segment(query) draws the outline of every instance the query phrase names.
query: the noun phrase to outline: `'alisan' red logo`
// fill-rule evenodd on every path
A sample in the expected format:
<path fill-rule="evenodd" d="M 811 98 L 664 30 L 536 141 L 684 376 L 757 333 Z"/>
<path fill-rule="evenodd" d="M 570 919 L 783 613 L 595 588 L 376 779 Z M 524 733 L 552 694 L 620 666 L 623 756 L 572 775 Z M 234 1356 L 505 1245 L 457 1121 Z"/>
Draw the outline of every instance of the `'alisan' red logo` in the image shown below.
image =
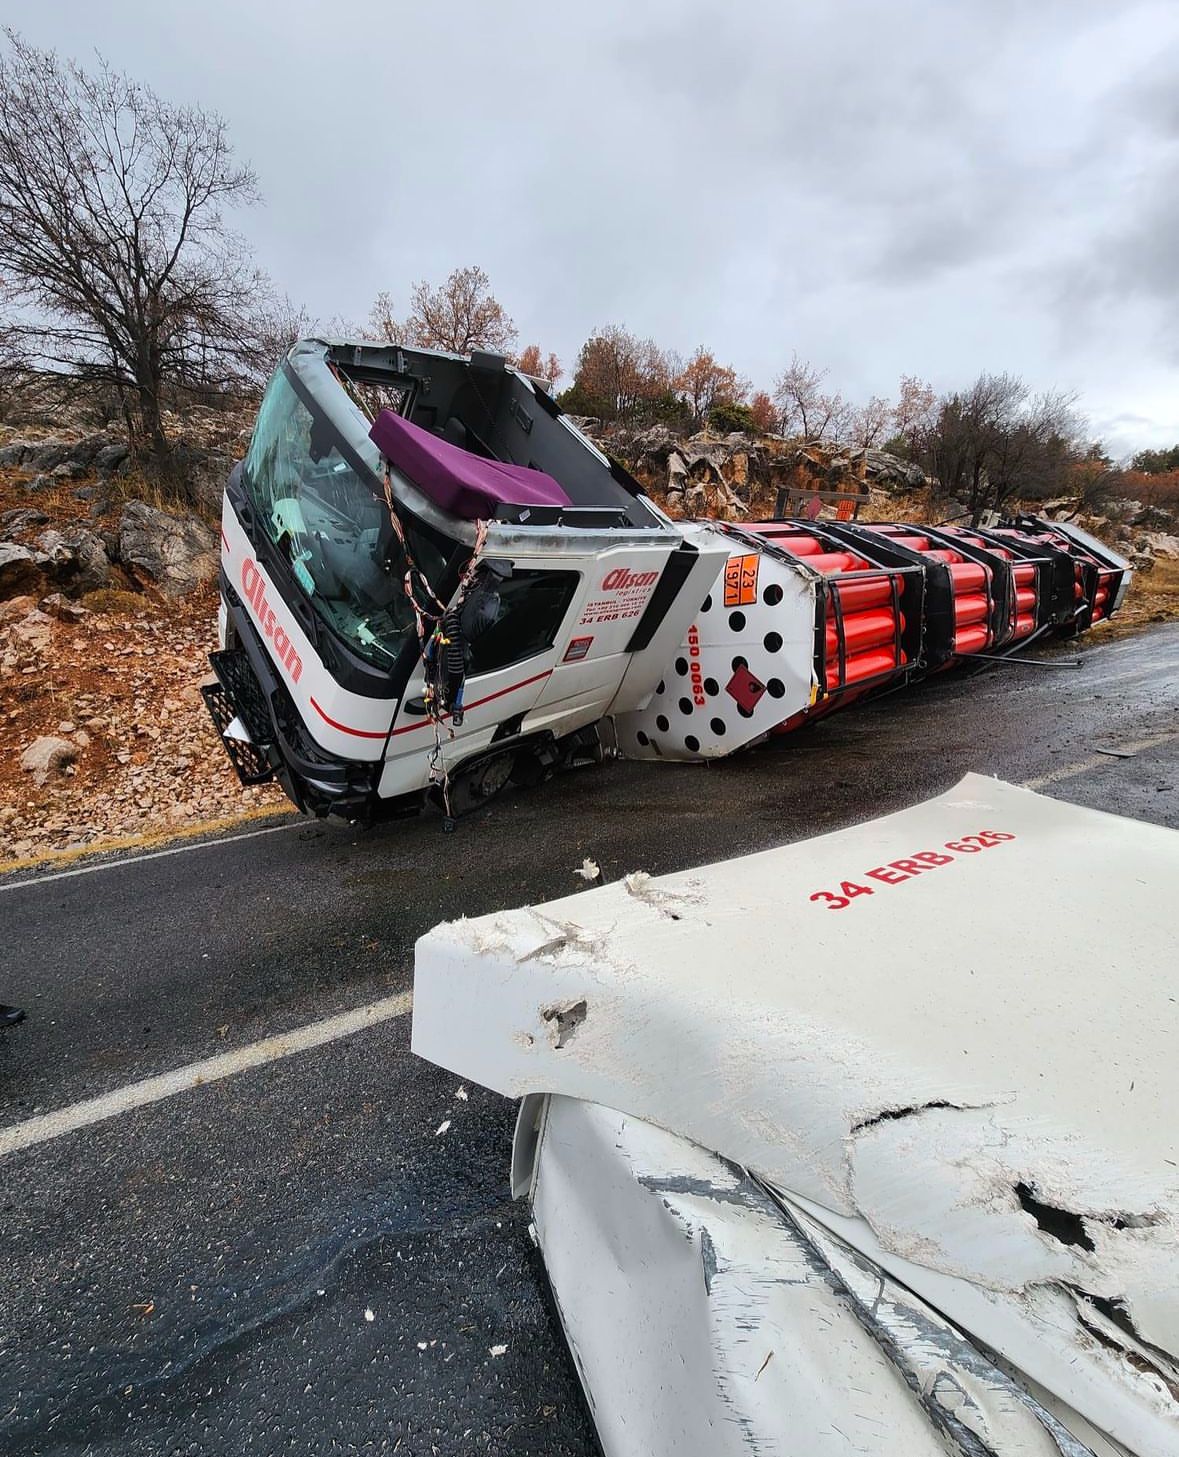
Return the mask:
<path fill-rule="evenodd" d="M 241 580 L 244 593 L 251 606 L 265 636 L 273 642 L 275 655 L 295 684 L 299 681 L 302 670 L 302 661 L 282 626 L 276 622 L 275 614 L 265 597 L 264 584 L 256 563 L 248 558 L 242 563 Z"/>
<path fill-rule="evenodd" d="M 614 591 L 651 586 L 657 582 L 660 574 L 656 571 L 640 573 L 633 572 L 623 566 L 609 572 L 602 582 L 601 590 Z"/>

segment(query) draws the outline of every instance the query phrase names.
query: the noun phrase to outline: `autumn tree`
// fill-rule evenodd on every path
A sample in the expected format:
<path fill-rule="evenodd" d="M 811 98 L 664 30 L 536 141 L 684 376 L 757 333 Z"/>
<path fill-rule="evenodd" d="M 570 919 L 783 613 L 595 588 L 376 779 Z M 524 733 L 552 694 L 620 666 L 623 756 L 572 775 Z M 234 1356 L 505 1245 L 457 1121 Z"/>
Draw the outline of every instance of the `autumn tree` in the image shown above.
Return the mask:
<path fill-rule="evenodd" d="M 706 422 L 714 406 L 744 404 L 750 384 L 738 376 L 733 368 L 719 364 L 711 353 L 700 346 L 694 353 L 681 370 L 671 381 L 671 388 L 684 399 L 690 409 L 692 427 L 698 429 Z"/>
<path fill-rule="evenodd" d="M 829 393 L 822 387 L 828 371 L 817 369 L 794 354 L 790 365 L 776 381 L 774 398 L 779 410 L 779 425 L 783 434 L 800 436 L 814 443 L 840 439 L 849 424 L 851 408 L 839 393 Z"/>
<path fill-rule="evenodd" d="M 233 156 L 223 119 L 203 108 L 172 105 L 100 60 L 91 73 L 27 44 L 13 30 L 6 30 L 7 54 L 0 55 L 0 270 L 12 346 L 38 369 L 65 371 L 76 380 L 108 387 L 117 393 L 134 452 L 164 468 L 170 456 L 163 417 L 168 389 L 187 386 L 223 387 L 256 366 L 255 308 L 266 287 L 238 238 L 227 228 L 223 209 L 256 201 L 256 176 Z"/>
<path fill-rule="evenodd" d="M 753 393 L 749 401 L 749 407 L 754 429 L 761 433 L 771 433 L 776 430 L 778 423 L 778 413 L 769 394 L 762 389 Z"/>
<path fill-rule="evenodd" d="M 611 325 L 598 330 L 580 349 L 572 386 L 560 397 L 561 406 L 572 413 L 595 415 L 603 420 L 633 423 L 661 419 L 683 424 L 686 411 L 673 392 L 672 382 L 682 369 L 682 363 L 672 354 L 662 350 L 650 339 L 638 339 L 621 326 Z"/>
<path fill-rule="evenodd" d="M 528 344 L 515 361 L 516 367 L 523 373 L 533 378 L 545 381 L 552 387 L 561 377 L 563 371 L 560 362 L 555 354 L 550 352 L 544 357 L 538 344 Z"/>
<path fill-rule="evenodd" d="M 488 275 L 478 265 L 454 270 L 442 285 L 432 289 L 424 280 L 413 287 L 407 326 L 410 336 L 419 346 L 466 354 L 476 349 L 507 351 L 516 338 L 515 324 L 492 294 Z"/>

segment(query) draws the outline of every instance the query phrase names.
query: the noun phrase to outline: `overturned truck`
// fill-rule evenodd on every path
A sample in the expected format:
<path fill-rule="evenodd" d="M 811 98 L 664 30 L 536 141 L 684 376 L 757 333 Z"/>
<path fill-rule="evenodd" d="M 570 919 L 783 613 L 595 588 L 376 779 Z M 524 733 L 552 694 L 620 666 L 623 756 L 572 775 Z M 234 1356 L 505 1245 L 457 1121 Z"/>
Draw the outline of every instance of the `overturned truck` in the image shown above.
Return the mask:
<path fill-rule="evenodd" d="M 746 524 L 673 521 L 564 417 L 546 389 L 494 353 L 459 356 L 395 346 L 302 340 L 289 350 L 267 388 L 247 455 L 227 480 L 222 521 L 220 642 L 204 697 L 235 769 L 246 785 L 276 778 L 299 809 L 360 819 L 416 812 L 431 798 L 451 817 L 485 801 L 511 781 L 527 784 L 601 756 L 601 724 L 628 757 L 697 760 L 722 757 L 881 691 L 982 656 L 1007 654 L 1051 634 L 1075 634 L 1115 613 L 1130 583 L 1127 561 L 1077 528 L 1019 516 L 987 529 L 783 520 Z"/>

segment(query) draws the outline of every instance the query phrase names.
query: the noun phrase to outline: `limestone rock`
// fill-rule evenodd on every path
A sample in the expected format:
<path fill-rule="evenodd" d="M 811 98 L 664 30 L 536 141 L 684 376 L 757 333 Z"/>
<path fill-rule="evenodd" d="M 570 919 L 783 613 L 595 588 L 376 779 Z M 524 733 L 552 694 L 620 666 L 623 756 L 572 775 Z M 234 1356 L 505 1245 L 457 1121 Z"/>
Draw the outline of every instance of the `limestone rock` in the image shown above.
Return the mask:
<path fill-rule="evenodd" d="M 1157 532 L 1148 532 L 1145 537 L 1147 549 L 1154 555 L 1172 558 L 1179 558 L 1179 535 Z"/>
<path fill-rule="evenodd" d="M 47 568 L 51 565 L 48 557 L 43 553 L 15 543 L 0 541 L 0 599 L 26 593 L 40 594 L 45 585 Z"/>
<path fill-rule="evenodd" d="M 37 785 L 44 786 L 49 779 L 62 776 L 68 767 L 76 762 L 79 755 L 78 746 L 68 740 L 54 736 L 41 736 L 25 749 L 21 756 L 21 767 L 24 772 L 32 774 Z"/>
<path fill-rule="evenodd" d="M 125 505 L 119 524 L 118 537 L 119 559 L 135 578 L 153 583 L 168 597 L 182 596 L 216 574 L 218 562 L 215 537 L 211 529 L 195 516 L 172 514 L 136 500 Z"/>

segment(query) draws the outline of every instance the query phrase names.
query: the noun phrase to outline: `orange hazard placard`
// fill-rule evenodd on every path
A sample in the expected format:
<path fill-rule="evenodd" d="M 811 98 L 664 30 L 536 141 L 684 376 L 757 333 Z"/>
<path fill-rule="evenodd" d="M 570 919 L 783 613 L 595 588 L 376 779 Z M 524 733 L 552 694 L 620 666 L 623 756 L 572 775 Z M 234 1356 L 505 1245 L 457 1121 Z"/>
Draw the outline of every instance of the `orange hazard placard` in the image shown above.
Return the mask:
<path fill-rule="evenodd" d="M 751 605 L 757 600 L 757 587 L 760 556 L 755 553 L 730 558 L 726 564 L 724 580 L 724 607 Z"/>

